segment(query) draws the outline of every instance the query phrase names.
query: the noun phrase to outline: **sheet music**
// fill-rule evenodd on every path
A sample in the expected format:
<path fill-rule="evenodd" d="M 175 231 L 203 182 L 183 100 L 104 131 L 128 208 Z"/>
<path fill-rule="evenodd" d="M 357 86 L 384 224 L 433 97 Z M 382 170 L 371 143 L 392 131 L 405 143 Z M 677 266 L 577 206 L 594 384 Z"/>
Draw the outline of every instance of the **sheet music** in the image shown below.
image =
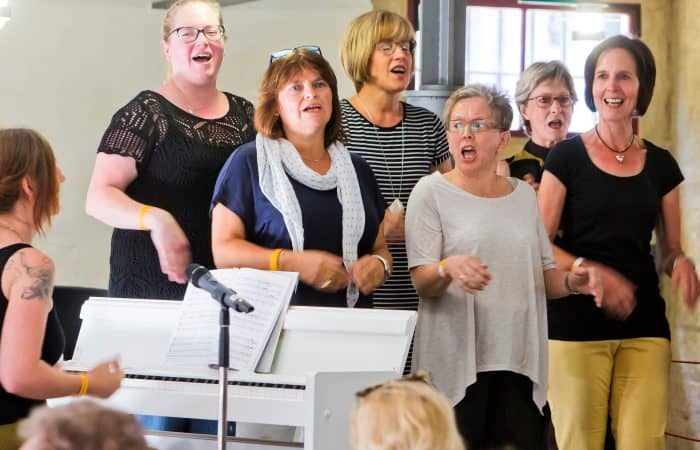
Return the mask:
<path fill-rule="evenodd" d="M 223 284 L 230 287 L 254 306 L 254 312 L 247 314 L 230 312 L 230 367 L 242 371 L 258 371 L 269 372 L 285 314 L 298 279 L 297 273 L 281 272 L 273 272 L 245 268 L 211 270 L 212 275 Z M 168 350 L 167 361 L 168 366 L 205 367 L 218 361 L 218 346 L 220 305 L 205 291 L 195 287 L 190 283 L 187 288 L 182 307 L 182 313 Z M 267 357 L 262 358 L 264 350 Z M 258 364 L 264 358 L 264 364 Z"/>

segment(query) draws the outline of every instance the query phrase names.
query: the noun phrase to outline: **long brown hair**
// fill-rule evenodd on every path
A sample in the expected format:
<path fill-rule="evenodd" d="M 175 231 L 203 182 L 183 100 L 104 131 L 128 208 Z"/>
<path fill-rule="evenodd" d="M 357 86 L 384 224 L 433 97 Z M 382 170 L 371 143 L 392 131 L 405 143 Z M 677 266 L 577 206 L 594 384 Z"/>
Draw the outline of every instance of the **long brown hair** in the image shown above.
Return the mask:
<path fill-rule="evenodd" d="M 51 223 L 51 217 L 59 211 L 59 183 L 55 158 L 51 147 L 47 140 L 39 133 L 30 129 L 0 129 L 0 213 L 7 213 L 11 211 L 22 195 L 22 179 L 28 177 L 36 199 L 33 212 L 33 224 L 37 232 L 43 235 L 43 226 Z"/>

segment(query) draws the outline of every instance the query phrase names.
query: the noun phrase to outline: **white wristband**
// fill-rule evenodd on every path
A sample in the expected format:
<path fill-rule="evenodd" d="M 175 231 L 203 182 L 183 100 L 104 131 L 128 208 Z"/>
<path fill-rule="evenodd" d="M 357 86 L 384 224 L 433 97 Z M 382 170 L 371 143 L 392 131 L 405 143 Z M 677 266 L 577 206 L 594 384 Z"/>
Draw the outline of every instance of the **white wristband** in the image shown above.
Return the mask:
<path fill-rule="evenodd" d="M 371 256 L 377 259 L 382 263 L 384 270 L 384 281 L 388 280 L 388 279 L 391 275 L 391 268 L 389 265 L 388 261 L 382 256 L 378 254 L 372 254 Z"/>
<path fill-rule="evenodd" d="M 577 269 L 585 262 L 585 258 L 581 257 L 577 257 L 574 261 L 571 267 L 571 271 L 575 271 Z"/>
<path fill-rule="evenodd" d="M 682 259 L 686 259 L 694 268 L 695 264 L 693 260 L 685 255 L 686 254 L 681 254 L 677 256 L 676 256 L 673 262 L 671 273 L 672 274 L 674 272 L 678 262 Z"/>

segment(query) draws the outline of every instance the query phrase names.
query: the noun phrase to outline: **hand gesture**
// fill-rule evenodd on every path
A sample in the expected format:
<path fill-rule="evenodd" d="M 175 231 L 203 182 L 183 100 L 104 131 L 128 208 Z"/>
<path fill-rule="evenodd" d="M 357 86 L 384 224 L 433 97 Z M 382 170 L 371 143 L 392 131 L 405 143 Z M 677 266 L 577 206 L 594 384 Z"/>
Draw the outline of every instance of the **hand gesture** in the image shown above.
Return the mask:
<path fill-rule="evenodd" d="M 151 238 L 158 254 L 161 271 L 166 275 L 170 281 L 177 282 L 183 284 L 187 282 L 187 278 L 185 274 L 186 267 L 190 264 L 191 260 L 190 248 L 188 240 L 185 234 L 179 225 L 170 213 L 162 209 L 158 209 L 154 208 L 151 213 L 154 219 L 151 228 Z"/>
<path fill-rule="evenodd" d="M 371 293 L 377 288 L 383 284 L 385 280 L 385 271 L 383 263 L 375 257 L 371 255 L 364 255 L 353 265 L 350 271 L 350 278 L 356 285 L 362 294 L 367 295 Z"/>
<path fill-rule="evenodd" d="M 691 310 L 695 307 L 700 290 L 699 287 L 700 283 L 692 260 L 682 255 L 677 258 L 672 271 L 671 278 L 673 289 L 681 288 L 683 301 Z"/>
<path fill-rule="evenodd" d="M 568 284 L 570 288 L 577 292 L 590 295 L 594 297 L 594 301 L 597 307 L 601 308 L 603 304 L 603 286 L 601 278 L 594 267 L 580 267 L 569 273 Z"/>
<path fill-rule="evenodd" d="M 349 283 L 349 275 L 344 266 L 342 258 L 338 256 L 324 251 L 314 250 L 306 250 L 295 255 L 299 258 L 297 269 L 301 281 L 319 291 L 324 292 L 336 292 L 347 287 Z"/>
<path fill-rule="evenodd" d="M 491 278 L 487 265 L 482 263 L 477 257 L 467 255 L 463 256 L 453 256 L 446 258 L 443 266 L 445 273 L 451 277 L 454 282 L 467 292 L 471 294 L 475 294 L 480 291 L 490 282 Z"/>
<path fill-rule="evenodd" d="M 107 398 L 119 388 L 124 375 L 124 373 L 117 359 L 102 363 L 95 367 L 87 373 L 88 379 L 88 394 L 94 396 L 102 398 Z"/>
<path fill-rule="evenodd" d="M 636 299 L 635 295 L 636 285 L 614 269 L 604 265 L 596 263 L 589 264 L 593 266 L 602 283 L 602 290 L 603 294 L 599 304 L 596 300 L 596 305 L 604 311 L 609 316 L 619 320 L 625 320 L 633 311 L 636 306 Z"/>

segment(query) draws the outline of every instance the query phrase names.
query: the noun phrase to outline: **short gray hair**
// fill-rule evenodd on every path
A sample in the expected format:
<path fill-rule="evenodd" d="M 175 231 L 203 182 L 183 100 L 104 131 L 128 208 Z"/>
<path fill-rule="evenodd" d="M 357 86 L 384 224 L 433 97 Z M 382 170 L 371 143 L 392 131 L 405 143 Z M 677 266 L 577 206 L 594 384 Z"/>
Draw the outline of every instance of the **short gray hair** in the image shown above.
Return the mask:
<path fill-rule="evenodd" d="M 496 87 L 491 87 L 481 84 L 470 84 L 456 90 L 450 95 L 445 104 L 444 111 L 444 118 L 445 126 L 448 127 L 452 111 L 457 103 L 461 100 L 471 98 L 481 98 L 485 100 L 491 110 L 496 126 L 502 131 L 509 131 L 513 117 L 513 112 L 507 94 L 498 90 Z"/>
<path fill-rule="evenodd" d="M 560 61 L 555 60 L 547 62 L 536 62 L 530 65 L 521 75 L 516 86 L 515 99 L 525 130 L 530 134 L 531 128 L 529 121 L 522 117 L 519 106 L 527 103 L 533 90 L 542 82 L 546 80 L 550 80 L 563 83 L 570 92 L 573 102 L 577 100 L 573 78 L 565 65 Z"/>

